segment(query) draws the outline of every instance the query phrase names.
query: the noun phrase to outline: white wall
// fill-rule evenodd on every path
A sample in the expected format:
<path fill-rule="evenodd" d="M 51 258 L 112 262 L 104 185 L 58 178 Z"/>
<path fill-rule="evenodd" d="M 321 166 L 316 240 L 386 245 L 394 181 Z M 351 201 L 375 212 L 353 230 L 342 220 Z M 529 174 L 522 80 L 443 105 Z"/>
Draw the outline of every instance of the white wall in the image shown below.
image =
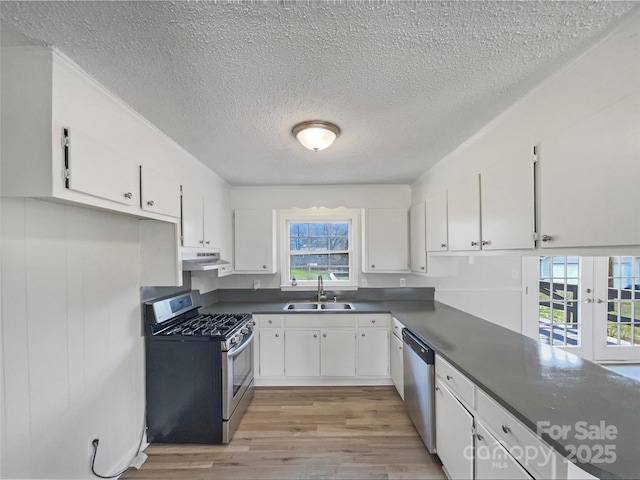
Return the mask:
<path fill-rule="evenodd" d="M 284 210 L 294 208 L 335 208 L 339 207 L 354 208 L 409 208 L 411 196 L 410 188 L 406 185 L 342 185 L 340 186 L 297 186 L 265 187 L 232 187 L 230 193 L 230 204 L 232 209 L 267 209 Z M 219 288 L 252 288 L 254 279 L 260 280 L 261 288 L 280 288 L 280 274 L 268 275 L 238 275 L 217 279 L 212 274 L 192 274 L 192 285 L 204 292 Z M 367 287 L 399 287 L 399 278 L 406 278 L 406 286 L 427 286 L 427 278 L 408 274 L 367 274 L 361 273 L 360 278 L 367 278 Z"/>
<path fill-rule="evenodd" d="M 548 79 L 428 171 L 411 186 L 413 204 L 427 199 L 461 180 L 461 172 L 469 175 L 480 172 L 513 152 L 532 151 L 532 147 L 577 124 L 604 108 L 621 100 L 627 93 L 618 87 L 626 72 L 626 66 L 639 62 L 632 45 L 639 40 L 640 15 L 635 14 L 613 33 Z M 475 264 L 470 265 L 465 256 L 459 260 L 459 273 L 456 277 L 435 279 L 436 299 L 488 320 L 520 331 L 521 305 L 520 279 L 522 275 L 521 262 L 519 256 L 483 256 L 480 252 L 475 258 Z M 544 252 L 532 251 L 526 255 L 549 254 Z"/>
<path fill-rule="evenodd" d="M 89 469 L 90 443 L 93 438 L 101 439 L 95 467 L 99 473 L 108 474 L 127 465 L 137 446 L 142 431 L 144 408 L 144 345 L 141 328 L 140 295 L 140 249 L 138 221 L 134 218 L 30 199 L 2 199 L 2 345 L 4 390 L 2 431 L 4 451 L 1 477 L 6 478 L 92 478 Z"/>

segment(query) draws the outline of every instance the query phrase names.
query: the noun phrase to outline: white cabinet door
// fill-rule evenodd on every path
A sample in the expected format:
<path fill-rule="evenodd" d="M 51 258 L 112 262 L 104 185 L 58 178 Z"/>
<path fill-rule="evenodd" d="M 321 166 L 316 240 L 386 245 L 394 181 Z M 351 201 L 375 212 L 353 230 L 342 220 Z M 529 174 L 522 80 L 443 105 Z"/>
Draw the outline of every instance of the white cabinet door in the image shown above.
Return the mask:
<path fill-rule="evenodd" d="M 437 377 L 435 391 L 436 449 L 437 453 L 447 472 L 449 478 L 462 479 L 473 479 L 473 462 L 474 458 L 472 433 L 473 427 L 473 417 L 462 405 Z"/>
<path fill-rule="evenodd" d="M 495 165 L 481 173 L 481 212 L 482 250 L 517 249 L 530 249 L 535 247 L 535 211 L 533 146 L 513 153 L 508 159 Z"/>
<path fill-rule="evenodd" d="M 369 209 L 365 211 L 364 248 L 364 255 L 363 272 L 387 272 L 408 271 L 409 267 L 408 236 L 408 213 L 406 209 Z"/>
<path fill-rule="evenodd" d="M 205 247 L 220 250 L 221 240 L 221 209 L 219 204 L 212 199 L 209 195 L 205 194 L 203 200 L 204 204 L 203 211 L 203 239 Z"/>
<path fill-rule="evenodd" d="M 498 480 L 502 479 L 507 480 L 530 480 L 534 478 L 525 470 L 484 426 L 480 421 L 476 420 L 475 449 L 475 478 L 478 480 Z"/>
<path fill-rule="evenodd" d="M 259 375 L 262 377 L 282 377 L 284 374 L 284 333 L 282 329 L 269 329 L 259 331 Z"/>
<path fill-rule="evenodd" d="M 390 336 L 390 372 L 391 378 L 400 396 L 404 401 L 404 382 L 403 359 L 403 344 L 402 340 L 392 333 Z"/>
<path fill-rule="evenodd" d="M 235 246 L 234 253 L 235 260 L 234 265 L 236 273 L 276 273 L 276 267 L 275 212 L 271 210 L 236 210 L 234 214 Z"/>
<path fill-rule="evenodd" d="M 447 200 L 447 192 L 443 191 L 435 195 L 427 200 L 425 205 L 426 227 L 426 247 L 427 251 L 446 251 L 448 248 L 448 223 Z"/>
<path fill-rule="evenodd" d="M 109 143 L 97 139 L 77 129 L 78 128 L 69 129 L 68 137 L 70 145 L 66 147 L 68 159 L 68 176 L 67 187 L 72 190 L 127 205 L 138 206 L 140 201 L 139 192 L 139 167 L 131 160 L 113 148 Z"/>
<path fill-rule="evenodd" d="M 449 251 L 465 251 L 480 250 L 480 242 L 481 238 L 480 225 L 480 186 L 479 175 L 473 175 L 465 180 L 449 188 L 447 205 L 448 209 L 448 227 Z"/>
<path fill-rule="evenodd" d="M 203 196 L 198 192 L 187 188 L 183 190 L 182 199 L 182 245 L 185 247 L 203 247 L 203 217 L 204 211 Z"/>
<path fill-rule="evenodd" d="M 296 377 L 312 377 L 320 375 L 320 334 L 319 330 L 285 330 L 285 337 L 284 353 L 285 365 L 285 376 Z"/>
<path fill-rule="evenodd" d="M 640 215 L 637 208 L 640 203 L 640 112 L 640 95 L 634 95 L 592 115 L 570 129 L 558 133 L 556 137 L 542 143 L 539 157 L 540 179 L 540 210 L 542 247 L 560 247 L 637 245 L 640 241 Z"/>
<path fill-rule="evenodd" d="M 386 376 L 389 372 L 389 340 L 388 338 L 389 332 L 387 328 L 360 328 L 358 338 L 358 374 L 362 376 Z"/>
<path fill-rule="evenodd" d="M 425 202 L 421 202 L 410 207 L 410 259 L 411 271 L 419 273 L 427 273 L 426 238 L 426 231 Z"/>
<path fill-rule="evenodd" d="M 320 356 L 321 360 L 320 373 L 323 376 L 354 376 L 356 371 L 356 360 L 355 355 L 356 339 L 356 334 L 355 330 L 339 330 L 327 329 L 322 331 Z"/>
<path fill-rule="evenodd" d="M 146 211 L 168 215 L 175 217 L 180 217 L 180 184 L 175 178 L 149 167 L 143 166 L 140 169 L 141 203 L 141 208 Z"/>

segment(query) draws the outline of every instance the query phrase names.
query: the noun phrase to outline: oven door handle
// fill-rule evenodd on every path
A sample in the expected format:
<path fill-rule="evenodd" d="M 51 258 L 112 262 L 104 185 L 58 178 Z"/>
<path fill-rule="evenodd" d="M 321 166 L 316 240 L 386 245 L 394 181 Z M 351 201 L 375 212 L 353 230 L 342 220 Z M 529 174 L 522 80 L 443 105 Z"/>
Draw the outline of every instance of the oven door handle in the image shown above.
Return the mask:
<path fill-rule="evenodd" d="M 248 338 L 242 340 L 244 340 L 244 341 L 236 347 L 235 347 L 227 352 L 227 358 L 232 358 L 238 355 L 247 348 L 250 344 L 254 336 L 254 331 L 252 330 Z"/>

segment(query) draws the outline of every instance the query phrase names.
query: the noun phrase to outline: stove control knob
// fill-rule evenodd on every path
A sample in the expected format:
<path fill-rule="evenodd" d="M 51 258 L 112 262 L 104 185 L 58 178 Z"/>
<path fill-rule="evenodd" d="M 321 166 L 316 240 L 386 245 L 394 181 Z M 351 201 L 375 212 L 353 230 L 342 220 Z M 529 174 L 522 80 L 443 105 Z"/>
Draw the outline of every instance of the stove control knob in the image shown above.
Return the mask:
<path fill-rule="evenodd" d="M 239 338 L 236 336 L 235 336 L 230 339 L 230 344 L 233 345 L 238 343 L 239 342 Z"/>
<path fill-rule="evenodd" d="M 248 328 L 244 327 L 239 331 L 243 334 L 245 334 L 249 331 Z"/>

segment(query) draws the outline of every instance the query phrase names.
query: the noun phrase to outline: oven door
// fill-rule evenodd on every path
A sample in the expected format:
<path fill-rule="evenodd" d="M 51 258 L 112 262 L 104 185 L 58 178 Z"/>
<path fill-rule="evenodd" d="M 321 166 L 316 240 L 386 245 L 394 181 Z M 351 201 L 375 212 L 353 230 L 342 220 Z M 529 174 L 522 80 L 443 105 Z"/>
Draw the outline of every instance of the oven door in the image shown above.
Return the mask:
<path fill-rule="evenodd" d="M 228 421 L 231 417 L 236 408 L 241 401 L 243 396 L 252 383 L 254 378 L 254 352 L 253 345 L 254 331 L 252 330 L 249 335 L 245 336 L 242 342 L 231 349 L 227 352 L 222 352 L 223 396 L 222 402 L 223 412 L 223 420 Z"/>

